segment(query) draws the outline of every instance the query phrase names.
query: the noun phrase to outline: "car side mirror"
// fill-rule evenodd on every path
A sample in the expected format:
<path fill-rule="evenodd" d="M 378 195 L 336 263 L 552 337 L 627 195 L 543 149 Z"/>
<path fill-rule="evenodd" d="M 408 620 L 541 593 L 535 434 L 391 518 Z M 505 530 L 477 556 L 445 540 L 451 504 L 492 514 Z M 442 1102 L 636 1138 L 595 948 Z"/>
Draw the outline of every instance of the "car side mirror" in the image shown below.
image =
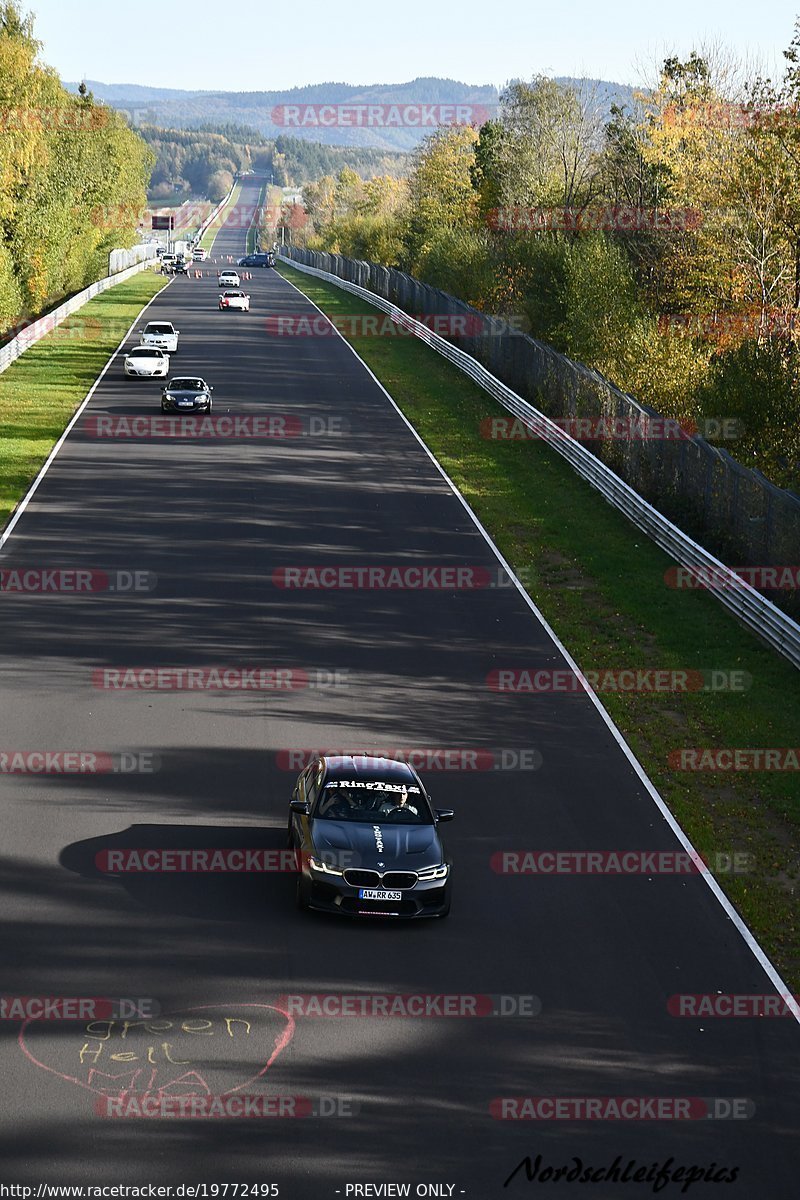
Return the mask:
<path fill-rule="evenodd" d="M 455 814 L 454 809 L 436 809 L 435 812 L 436 818 L 438 822 L 445 822 L 453 820 Z"/>
<path fill-rule="evenodd" d="M 294 812 L 307 815 L 309 811 L 308 804 L 304 801 L 297 799 L 292 799 L 290 802 L 290 809 Z"/>

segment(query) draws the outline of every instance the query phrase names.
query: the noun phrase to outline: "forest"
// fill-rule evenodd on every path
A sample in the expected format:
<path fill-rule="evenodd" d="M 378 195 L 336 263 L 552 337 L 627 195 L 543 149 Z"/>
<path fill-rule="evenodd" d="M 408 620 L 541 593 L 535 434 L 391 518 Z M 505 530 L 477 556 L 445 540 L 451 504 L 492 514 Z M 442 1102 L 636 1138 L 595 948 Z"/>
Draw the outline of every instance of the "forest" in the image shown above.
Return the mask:
<path fill-rule="evenodd" d="M 41 63 L 31 20 L 12 3 L 0 4 L 0 255 L 0 337 L 65 295 L 80 289 L 107 273 L 109 250 L 132 244 L 154 158 L 147 145 L 115 110 L 96 103 L 88 89 L 76 96 L 63 87 L 54 71 Z"/>
<path fill-rule="evenodd" d="M 509 85 L 501 95 L 499 115 L 478 129 L 469 126 L 439 129 L 418 146 L 407 177 L 362 179 L 349 167 L 311 182 L 303 190 L 306 222 L 294 222 L 294 242 L 399 268 L 486 311 L 512 317 L 523 330 L 594 368 L 641 401 L 685 424 L 737 431 L 725 449 L 781 486 L 800 491 L 800 30 L 798 26 L 785 53 L 785 73 L 778 83 L 747 73 L 728 56 L 692 52 L 685 60 L 666 58 L 653 85 L 606 113 L 590 85 L 564 84 L 543 75 Z"/>

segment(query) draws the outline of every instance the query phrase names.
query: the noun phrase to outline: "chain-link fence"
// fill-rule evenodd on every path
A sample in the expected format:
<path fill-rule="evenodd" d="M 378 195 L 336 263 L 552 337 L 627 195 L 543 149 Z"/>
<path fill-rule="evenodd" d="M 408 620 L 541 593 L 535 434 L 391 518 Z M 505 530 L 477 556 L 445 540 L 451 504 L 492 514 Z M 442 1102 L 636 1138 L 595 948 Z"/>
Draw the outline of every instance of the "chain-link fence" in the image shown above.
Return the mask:
<path fill-rule="evenodd" d="M 583 437 L 583 444 L 647 500 L 725 560 L 742 566 L 780 566 L 800 564 L 800 497 L 774 485 L 759 472 L 742 466 L 725 450 L 686 432 L 672 421 L 661 436 Z M 599 373 L 562 355 L 551 347 L 510 327 L 510 322 L 478 312 L 465 303 L 398 270 L 327 253 L 286 246 L 285 255 L 372 291 L 418 319 L 435 315 L 462 316 L 466 335 L 457 336 L 458 322 L 448 322 L 447 340 L 475 358 L 490 372 L 554 420 L 587 418 L 584 428 L 664 428 L 660 415 L 613 385 Z M 777 601 L 795 613 L 800 609 L 797 594 L 789 592 Z"/>

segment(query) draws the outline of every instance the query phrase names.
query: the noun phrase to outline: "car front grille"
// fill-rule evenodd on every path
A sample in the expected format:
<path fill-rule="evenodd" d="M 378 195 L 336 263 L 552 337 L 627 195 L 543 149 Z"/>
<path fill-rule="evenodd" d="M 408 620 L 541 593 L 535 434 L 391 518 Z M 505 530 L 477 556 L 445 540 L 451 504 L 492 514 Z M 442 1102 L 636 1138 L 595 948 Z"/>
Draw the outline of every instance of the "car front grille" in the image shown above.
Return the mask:
<path fill-rule="evenodd" d="M 413 888 L 419 879 L 415 872 L 387 872 L 383 874 L 375 870 L 357 869 L 351 869 L 344 872 L 344 879 L 348 885 L 356 887 L 382 887 L 389 890 L 401 890 Z"/>
<path fill-rule="evenodd" d="M 383 886 L 387 889 L 393 889 L 400 890 L 413 888 L 417 884 L 418 877 L 415 872 L 388 872 L 383 877 Z"/>

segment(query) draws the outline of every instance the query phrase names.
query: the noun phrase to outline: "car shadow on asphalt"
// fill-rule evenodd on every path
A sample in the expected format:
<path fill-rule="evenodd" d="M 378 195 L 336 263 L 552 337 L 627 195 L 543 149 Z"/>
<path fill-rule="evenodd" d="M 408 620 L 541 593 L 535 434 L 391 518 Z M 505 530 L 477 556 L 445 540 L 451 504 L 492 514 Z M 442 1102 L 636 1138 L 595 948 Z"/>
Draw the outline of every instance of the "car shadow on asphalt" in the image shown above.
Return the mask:
<path fill-rule="evenodd" d="M 269 827 L 168 824 L 134 824 L 119 832 L 72 843 L 61 852 L 60 865 L 86 878 L 115 881 L 138 906 L 161 914 L 170 913 L 199 919 L 237 922 L 263 920 L 265 909 L 292 908 L 295 878 L 294 855 L 286 849 L 285 831 Z"/>

